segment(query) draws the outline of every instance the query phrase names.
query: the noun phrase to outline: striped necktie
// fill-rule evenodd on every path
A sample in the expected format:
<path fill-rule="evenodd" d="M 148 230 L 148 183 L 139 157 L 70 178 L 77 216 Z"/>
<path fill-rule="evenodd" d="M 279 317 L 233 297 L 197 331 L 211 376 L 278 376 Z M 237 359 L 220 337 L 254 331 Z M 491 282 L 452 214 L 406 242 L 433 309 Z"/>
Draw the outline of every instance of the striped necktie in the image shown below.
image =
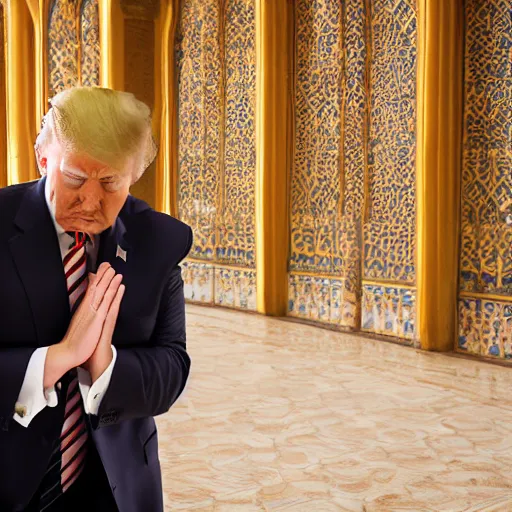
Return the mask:
<path fill-rule="evenodd" d="M 46 510 L 62 493 L 66 492 L 76 480 L 84 468 L 87 450 L 88 431 L 76 372 L 74 368 L 63 377 L 63 391 L 67 388 L 64 421 L 59 441 L 52 455 L 41 486 L 41 494 L 39 508 L 40 512 Z M 86 243 L 90 240 L 85 233 L 67 233 L 72 236 L 74 240 L 63 260 L 71 312 L 75 312 L 85 294 L 88 285 L 87 274 L 87 266 Z"/>

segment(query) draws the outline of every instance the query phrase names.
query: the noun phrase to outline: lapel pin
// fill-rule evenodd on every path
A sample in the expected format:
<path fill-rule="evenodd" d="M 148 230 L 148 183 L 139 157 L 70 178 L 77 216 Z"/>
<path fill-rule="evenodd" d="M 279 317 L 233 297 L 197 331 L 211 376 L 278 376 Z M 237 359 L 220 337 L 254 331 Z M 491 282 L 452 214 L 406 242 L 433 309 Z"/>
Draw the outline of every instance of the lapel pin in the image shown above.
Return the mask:
<path fill-rule="evenodd" d="M 121 258 L 126 264 L 127 258 L 127 254 L 125 250 L 123 250 L 118 244 L 117 248 L 116 257 L 117 257 Z"/>

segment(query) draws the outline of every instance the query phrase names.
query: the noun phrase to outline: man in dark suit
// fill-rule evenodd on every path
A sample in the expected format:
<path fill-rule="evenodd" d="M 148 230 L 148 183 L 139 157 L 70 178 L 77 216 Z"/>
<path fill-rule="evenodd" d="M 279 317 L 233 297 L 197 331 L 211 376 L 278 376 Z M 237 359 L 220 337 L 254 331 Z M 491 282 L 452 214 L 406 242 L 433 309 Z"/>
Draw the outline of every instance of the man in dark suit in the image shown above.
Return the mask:
<path fill-rule="evenodd" d="M 37 163 L 43 176 L 42 180 L 0 189 L 0 511 L 82 511 L 159 512 L 164 510 L 156 428 L 153 416 L 167 412 L 184 389 L 191 363 L 186 351 L 184 296 L 179 263 L 188 255 L 192 241 L 191 228 L 174 218 L 155 212 L 145 203 L 129 195 L 129 188 L 154 158 L 149 109 L 131 95 L 98 88 L 73 88 L 56 96 L 36 143 Z"/>

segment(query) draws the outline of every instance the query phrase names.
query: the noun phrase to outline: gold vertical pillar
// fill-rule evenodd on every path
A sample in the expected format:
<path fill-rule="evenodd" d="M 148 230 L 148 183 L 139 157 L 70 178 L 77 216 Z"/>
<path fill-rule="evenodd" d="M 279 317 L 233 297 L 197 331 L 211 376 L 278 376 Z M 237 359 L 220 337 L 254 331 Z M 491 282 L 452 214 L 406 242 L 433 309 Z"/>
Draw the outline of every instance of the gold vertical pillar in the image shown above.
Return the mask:
<path fill-rule="evenodd" d="M 140 100 L 146 103 L 150 108 L 154 119 L 159 117 L 157 90 L 159 83 L 156 78 L 156 67 L 157 61 L 155 45 L 156 37 L 156 22 L 159 18 L 160 0 L 146 0 L 142 3 L 138 0 L 120 0 L 120 5 L 123 17 L 124 43 L 124 84 L 121 89 L 132 93 Z M 155 173 L 156 163 L 153 163 L 131 190 L 134 195 L 146 201 L 150 206 L 155 207 L 156 199 L 156 178 Z M 112 36 L 117 37 L 117 26 Z"/>
<path fill-rule="evenodd" d="M 289 158 L 288 144 L 290 124 L 289 119 L 289 83 L 288 78 L 289 50 L 290 11 L 292 7 L 290 0 L 256 0 L 256 30 L 257 80 L 256 93 L 257 97 L 256 118 L 256 255 L 257 277 L 257 312 L 269 315 L 286 316 L 288 292 L 287 269 L 288 247 L 289 243 L 287 186 L 288 182 Z"/>
<path fill-rule="evenodd" d="M 5 50 L 5 22 L 3 0 L 0 0 L 0 188 L 7 186 L 7 150 L 6 145 L 7 141 L 6 124 L 6 101 Z"/>
<path fill-rule="evenodd" d="M 124 91 L 124 17 L 119 0 L 99 0 L 100 47 L 100 86 Z"/>
<path fill-rule="evenodd" d="M 166 64 L 160 60 L 161 35 L 158 31 L 163 23 L 162 18 L 166 11 L 165 7 L 170 0 L 162 0 L 164 13 L 160 14 L 160 0 L 155 0 L 103 0 L 99 2 L 100 30 L 100 84 L 104 87 L 131 92 L 150 107 L 153 115 L 153 127 L 158 143 L 161 121 L 161 94 L 160 68 Z M 157 195 L 156 164 L 153 164 L 132 188 L 132 193 L 148 202 L 153 207 L 157 201 Z"/>
<path fill-rule="evenodd" d="M 176 29 L 178 24 L 180 8 L 180 0 L 162 0 L 160 16 L 157 22 L 157 40 L 156 55 L 158 59 L 156 69 L 160 70 L 157 94 L 157 108 L 155 108 L 155 121 L 159 124 L 155 131 L 159 132 L 160 146 L 156 164 L 156 209 L 165 213 L 178 216 L 178 142 L 178 112 L 175 53 L 174 49 Z"/>
<path fill-rule="evenodd" d="M 8 184 L 14 184 L 36 179 L 38 175 L 33 147 L 36 135 L 34 50 L 34 28 L 30 12 L 25 0 L 5 0 L 7 32 L 7 55 L 6 78 L 7 100 L 7 155 L 8 165 L 7 180 Z"/>
<path fill-rule="evenodd" d="M 26 0 L 32 19 L 34 30 L 34 57 L 35 105 L 35 125 L 38 130 L 43 116 L 46 112 L 48 103 L 46 77 L 46 33 L 44 29 L 47 25 L 47 11 L 49 7 L 49 1 L 39 0 Z"/>
<path fill-rule="evenodd" d="M 457 287 L 458 279 L 461 154 L 463 87 L 463 0 L 418 0 L 419 18 L 418 37 L 419 51 L 418 74 L 418 140 L 417 144 L 418 234 L 418 280 L 419 330 L 421 346 L 425 350 L 448 351 L 453 349 L 457 330 Z"/>

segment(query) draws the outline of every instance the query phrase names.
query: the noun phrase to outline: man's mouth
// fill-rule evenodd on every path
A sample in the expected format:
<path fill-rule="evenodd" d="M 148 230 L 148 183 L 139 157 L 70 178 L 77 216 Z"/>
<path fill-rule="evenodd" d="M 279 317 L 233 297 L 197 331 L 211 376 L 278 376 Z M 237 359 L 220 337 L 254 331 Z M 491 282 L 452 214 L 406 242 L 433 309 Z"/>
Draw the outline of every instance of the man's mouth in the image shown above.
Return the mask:
<path fill-rule="evenodd" d="M 79 216 L 74 218 L 75 222 L 81 222 L 91 224 L 89 223 L 94 223 L 96 222 L 96 218 L 92 218 L 82 217 Z"/>

